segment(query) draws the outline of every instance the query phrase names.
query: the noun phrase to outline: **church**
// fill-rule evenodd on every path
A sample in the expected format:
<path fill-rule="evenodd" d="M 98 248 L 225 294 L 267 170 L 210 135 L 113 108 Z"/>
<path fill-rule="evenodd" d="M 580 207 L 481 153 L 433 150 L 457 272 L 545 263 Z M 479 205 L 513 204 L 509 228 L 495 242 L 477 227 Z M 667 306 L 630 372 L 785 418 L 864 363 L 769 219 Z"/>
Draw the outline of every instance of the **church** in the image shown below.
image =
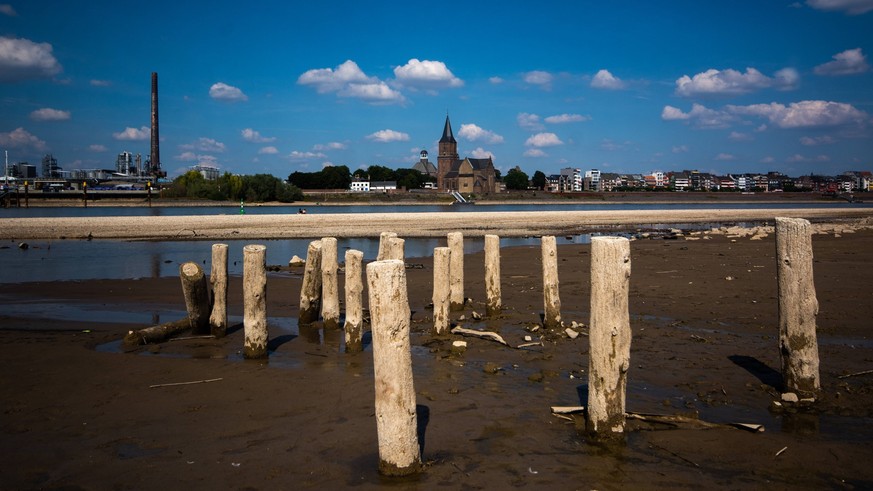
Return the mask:
<path fill-rule="evenodd" d="M 490 156 L 484 159 L 471 158 L 467 157 L 461 160 L 457 152 L 457 142 L 454 137 L 448 115 L 447 115 L 442 136 L 438 145 L 437 172 L 437 188 L 442 191 L 457 191 L 463 194 L 492 194 L 497 192 L 497 183 L 494 165 Z"/>

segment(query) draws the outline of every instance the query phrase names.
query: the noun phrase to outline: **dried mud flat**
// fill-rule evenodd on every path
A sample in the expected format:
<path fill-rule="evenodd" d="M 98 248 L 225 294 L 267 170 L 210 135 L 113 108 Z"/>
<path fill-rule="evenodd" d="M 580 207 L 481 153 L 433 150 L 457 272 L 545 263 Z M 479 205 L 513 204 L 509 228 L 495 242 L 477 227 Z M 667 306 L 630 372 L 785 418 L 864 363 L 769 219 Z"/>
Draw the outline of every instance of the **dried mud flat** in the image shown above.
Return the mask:
<path fill-rule="evenodd" d="M 449 341 L 430 337 L 431 259 L 408 259 L 421 267 L 407 270 L 413 321 L 413 360 L 425 469 L 417 479 L 397 482 L 378 477 L 371 352 L 343 354 L 340 331 L 298 330 L 295 323 L 301 276 L 296 272 L 273 273 L 268 280 L 268 314 L 271 318 L 271 354 L 267 362 L 241 361 L 242 329 L 237 324 L 226 339 L 183 339 L 122 354 L 113 343 L 135 326 L 121 315 L 184 311 L 177 278 L 0 284 L 1 303 L 33 305 L 33 316 L 0 316 L 0 392 L 5 410 L 0 425 L 4 459 L 0 480 L 2 489 L 138 489 L 175 488 L 268 489 L 407 488 L 502 489 L 833 488 L 860 489 L 873 487 L 873 472 L 867 462 L 873 433 L 873 375 L 842 377 L 871 369 L 873 353 L 869 319 L 873 318 L 873 289 L 869 275 L 873 254 L 873 230 L 863 223 L 822 224 L 813 239 L 823 389 L 820 400 L 811 407 L 785 412 L 771 411 L 780 384 L 777 324 L 775 246 L 770 229 L 723 228 L 713 233 L 680 234 L 632 241 L 631 310 L 632 344 L 627 409 L 634 412 L 685 415 L 716 423 L 744 422 L 765 424 L 762 434 L 733 429 L 700 430 L 631 422 L 625 443 L 611 446 L 594 445 L 580 430 L 580 423 L 552 416 L 549 406 L 585 404 L 588 352 L 585 327 L 576 338 L 535 329 L 543 308 L 539 247 L 506 248 L 501 252 L 505 313 L 496 319 L 471 322 L 472 312 L 484 313 L 483 254 L 465 256 L 466 296 L 473 298 L 459 325 L 497 331 L 512 344 L 523 344 L 525 335 L 544 340 L 543 346 L 516 350 L 485 340 L 466 338 L 468 350 L 452 355 Z M 566 245 L 558 247 L 562 317 L 566 323 L 588 324 L 590 245 Z M 40 308 L 47 303 L 65 303 L 94 319 L 71 322 Z M 230 278 L 231 319 L 241 319 L 241 278 Z M 153 388 L 157 384 L 213 379 L 211 383 Z"/>

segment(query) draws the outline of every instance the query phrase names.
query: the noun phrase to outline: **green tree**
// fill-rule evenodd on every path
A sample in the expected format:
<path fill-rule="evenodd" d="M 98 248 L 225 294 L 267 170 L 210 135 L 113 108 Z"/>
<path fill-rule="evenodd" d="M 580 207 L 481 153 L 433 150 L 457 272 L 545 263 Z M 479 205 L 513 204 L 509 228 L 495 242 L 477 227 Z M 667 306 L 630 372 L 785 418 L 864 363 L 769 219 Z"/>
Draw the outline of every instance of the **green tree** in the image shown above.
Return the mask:
<path fill-rule="evenodd" d="M 528 176 L 518 167 L 509 170 L 503 180 L 507 188 L 513 190 L 523 190 L 527 189 L 529 182 Z"/>
<path fill-rule="evenodd" d="M 531 180 L 534 187 L 541 190 L 545 189 L 547 182 L 546 176 L 541 170 L 536 170 Z"/>

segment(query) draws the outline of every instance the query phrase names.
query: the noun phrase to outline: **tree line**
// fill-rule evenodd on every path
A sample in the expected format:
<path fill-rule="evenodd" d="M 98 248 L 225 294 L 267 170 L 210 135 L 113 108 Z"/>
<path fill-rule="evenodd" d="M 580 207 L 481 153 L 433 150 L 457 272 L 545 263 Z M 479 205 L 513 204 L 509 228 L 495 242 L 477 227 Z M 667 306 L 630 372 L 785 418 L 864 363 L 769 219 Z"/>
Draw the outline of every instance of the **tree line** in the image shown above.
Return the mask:
<path fill-rule="evenodd" d="M 427 176 L 411 168 L 392 169 L 378 165 L 372 165 L 365 169 L 357 169 L 352 173 L 346 165 L 326 167 L 318 172 L 304 172 L 296 171 L 288 176 L 288 182 L 302 189 L 348 189 L 353 179 L 373 181 L 395 181 L 398 188 L 413 189 L 422 189 L 426 182 L 435 182 L 435 178 Z"/>
<path fill-rule="evenodd" d="M 269 174 L 241 175 L 234 175 L 226 172 L 215 180 L 206 180 L 199 171 L 191 170 L 175 179 L 169 188 L 163 190 L 163 196 L 168 197 L 195 199 L 206 199 L 220 201 L 235 200 L 242 200 L 252 202 L 266 202 L 271 201 L 290 202 L 303 200 L 303 193 L 300 188 Z"/>

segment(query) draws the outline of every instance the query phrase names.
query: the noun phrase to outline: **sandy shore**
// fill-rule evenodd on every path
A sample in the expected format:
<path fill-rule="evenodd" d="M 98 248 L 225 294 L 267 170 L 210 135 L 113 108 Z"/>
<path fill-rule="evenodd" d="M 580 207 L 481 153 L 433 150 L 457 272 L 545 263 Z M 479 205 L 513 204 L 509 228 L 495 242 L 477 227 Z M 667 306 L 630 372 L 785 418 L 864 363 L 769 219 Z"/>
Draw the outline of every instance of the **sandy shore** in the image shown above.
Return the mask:
<path fill-rule="evenodd" d="M 614 228 L 626 229 L 654 224 L 710 223 L 729 221 L 742 222 L 770 222 L 777 216 L 806 218 L 815 221 L 842 219 L 871 219 L 873 210 L 865 208 L 811 208 L 806 209 L 608 210 L 576 211 L 396 213 L 280 215 L 252 215 L 124 217 L 20 218 L 0 219 L 0 240 L 39 239 L 78 239 L 82 238 L 144 240 L 175 239 L 220 240 L 257 238 L 268 239 L 324 237 L 376 237 L 383 231 L 393 231 L 405 237 L 437 237 L 452 231 L 460 231 L 470 236 L 497 234 L 504 237 L 575 234 Z"/>
<path fill-rule="evenodd" d="M 373 363 L 371 350 L 352 356 L 342 352 L 342 332 L 296 326 L 300 272 L 269 274 L 267 303 L 270 320 L 270 360 L 263 362 L 242 362 L 242 278 L 230 278 L 229 303 L 232 327 L 227 338 L 177 340 L 124 353 L 114 345 L 129 329 L 146 326 L 131 321 L 131 316 L 165 322 L 184 313 L 178 278 L 0 283 L 0 398 L 3 402 L 0 437 L 3 456 L 0 489 L 341 489 L 668 489 L 685 488 L 722 489 L 871 488 L 873 472 L 867 460 L 873 435 L 873 375 L 853 375 L 869 370 L 873 352 L 873 288 L 869 272 L 873 257 L 873 230 L 825 224 L 814 240 L 822 394 L 813 407 L 787 411 L 770 410 L 780 388 L 774 238 L 767 227 L 633 241 L 630 304 L 633 334 L 628 390 L 628 411 L 685 415 L 716 423 L 743 422 L 765 424 L 766 432 L 752 433 L 730 428 L 706 430 L 632 423 L 625 444 L 606 448 L 587 441 L 578 419 L 569 421 L 550 415 L 549 406 L 586 404 L 590 245 L 570 245 L 558 247 L 563 321 L 582 323 L 576 338 L 537 329 L 543 304 L 539 247 L 517 247 L 502 250 L 503 315 L 494 319 L 471 321 L 472 311 L 484 312 L 483 253 L 465 256 L 465 292 L 473 302 L 453 318 L 464 327 L 499 331 L 510 343 L 521 344 L 528 335 L 544 346 L 517 350 L 474 338 L 463 355 L 452 355 L 449 342 L 430 337 L 431 259 L 409 259 L 421 268 L 407 269 L 416 395 L 426 469 L 416 481 L 399 483 L 379 478 L 374 410 Z M 3 305 L 32 308 L 31 315 L 5 316 Z M 215 379 L 212 383 L 155 388 L 151 385 Z"/>

